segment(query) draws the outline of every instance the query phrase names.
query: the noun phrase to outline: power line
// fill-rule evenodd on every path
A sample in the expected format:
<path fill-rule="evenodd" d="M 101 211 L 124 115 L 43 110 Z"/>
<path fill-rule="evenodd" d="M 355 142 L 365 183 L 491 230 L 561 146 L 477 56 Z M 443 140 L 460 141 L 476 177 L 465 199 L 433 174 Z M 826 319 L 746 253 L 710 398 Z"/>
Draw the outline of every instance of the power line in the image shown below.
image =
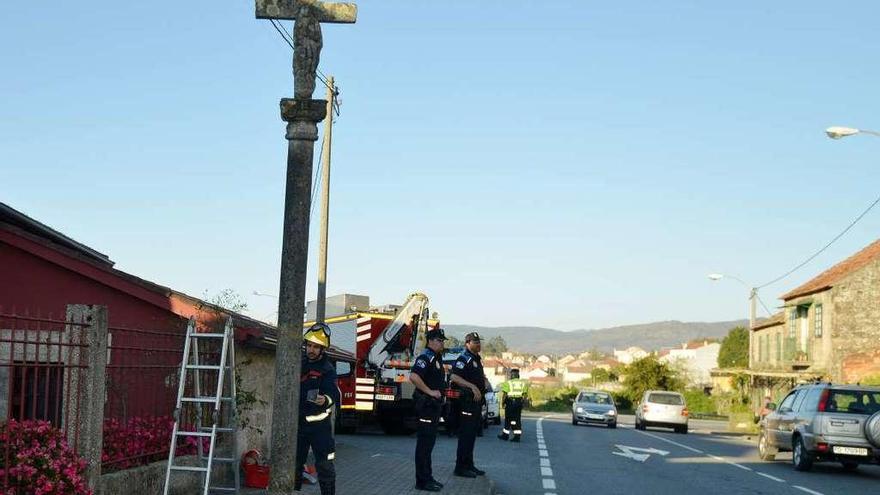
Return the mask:
<path fill-rule="evenodd" d="M 756 296 L 761 305 L 764 309 L 767 312 L 768 316 L 772 316 L 772 312 L 770 311 L 768 307 L 756 292 Z"/>
<path fill-rule="evenodd" d="M 276 18 L 269 18 L 272 25 L 289 47 L 295 51 L 293 37 Z M 331 88 L 327 77 L 318 67 L 316 77 L 326 88 Z M 338 104 L 334 106 L 337 115 L 339 115 L 339 109 Z M 337 96 L 339 93 L 337 88 L 333 88 Z"/>
<path fill-rule="evenodd" d="M 276 19 L 269 19 L 272 25 L 281 36 L 284 41 L 289 45 L 292 50 L 294 49 L 294 44 L 293 46 L 292 40 L 286 30 L 280 25 Z"/>
<path fill-rule="evenodd" d="M 785 278 L 804 266 L 814 259 L 818 256 L 843 236 L 880 202 L 880 196 L 875 201 L 854 220 L 841 232 L 823 247 L 818 251 L 801 263 L 782 275 L 758 287 L 758 289 L 766 287 L 775 283 Z"/>

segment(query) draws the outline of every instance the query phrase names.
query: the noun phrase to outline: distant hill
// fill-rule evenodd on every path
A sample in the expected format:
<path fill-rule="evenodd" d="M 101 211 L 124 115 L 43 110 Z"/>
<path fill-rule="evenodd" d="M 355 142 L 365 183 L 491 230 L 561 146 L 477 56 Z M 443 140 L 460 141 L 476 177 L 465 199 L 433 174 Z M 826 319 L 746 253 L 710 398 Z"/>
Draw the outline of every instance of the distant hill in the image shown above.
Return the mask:
<path fill-rule="evenodd" d="M 461 339 L 468 332 L 477 331 L 486 339 L 500 335 L 504 338 L 510 349 L 519 352 L 538 354 L 560 354 L 579 353 L 595 348 L 606 352 L 635 345 L 647 350 L 655 350 L 665 347 L 673 347 L 696 338 L 724 338 L 730 330 L 737 326 L 748 326 L 748 320 L 738 320 L 725 322 L 692 322 L 668 321 L 591 330 L 562 331 L 539 327 L 485 327 L 473 325 L 444 325 L 447 334 Z"/>

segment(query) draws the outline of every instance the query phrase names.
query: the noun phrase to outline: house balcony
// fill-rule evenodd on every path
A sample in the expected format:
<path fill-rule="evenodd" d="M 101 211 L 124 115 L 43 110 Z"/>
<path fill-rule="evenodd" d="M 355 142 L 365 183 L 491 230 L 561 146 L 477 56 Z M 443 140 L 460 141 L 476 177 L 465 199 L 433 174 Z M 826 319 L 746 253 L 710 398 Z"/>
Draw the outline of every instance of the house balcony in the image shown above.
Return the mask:
<path fill-rule="evenodd" d="M 783 363 L 785 367 L 789 367 L 793 370 L 805 370 L 810 368 L 814 363 L 811 346 L 809 341 L 805 342 L 798 342 L 796 337 L 784 338 L 783 353 Z"/>

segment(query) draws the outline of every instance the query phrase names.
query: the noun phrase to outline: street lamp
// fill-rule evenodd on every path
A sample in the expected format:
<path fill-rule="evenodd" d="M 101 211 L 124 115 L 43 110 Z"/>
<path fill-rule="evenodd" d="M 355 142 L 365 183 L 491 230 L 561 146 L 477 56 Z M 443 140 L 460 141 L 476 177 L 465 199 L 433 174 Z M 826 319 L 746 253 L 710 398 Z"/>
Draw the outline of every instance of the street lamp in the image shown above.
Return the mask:
<path fill-rule="evenodd" d="M 846 137 L 858 134 L 871 134 L 880 137 L 880 132 L 869 130 L 838 126 L 833 126 L 826 129 L 825 132 L 829 138 L 837 140 Z"/>
<path fill-rule="evenodd" d="M 260 296 L 267 297 L 276 298 L 276 300 L 278 296 L 272 294 L 266 293 L 262 293 L 257 291 L 253 291 L 252 294 L 256 296 Z"/>
<path fill-rule="evenodd" d="M 755 326 L 756 316 L 757 288 L 749 285 L 741 279 L 735 276 L 716 273 L 708 274 L 708 278 L 713 281 L 718 281 L 724 278 L 729 278 L 735 280 L 750 289 L 750 306 L 749 315 L 750 329 Z"/>

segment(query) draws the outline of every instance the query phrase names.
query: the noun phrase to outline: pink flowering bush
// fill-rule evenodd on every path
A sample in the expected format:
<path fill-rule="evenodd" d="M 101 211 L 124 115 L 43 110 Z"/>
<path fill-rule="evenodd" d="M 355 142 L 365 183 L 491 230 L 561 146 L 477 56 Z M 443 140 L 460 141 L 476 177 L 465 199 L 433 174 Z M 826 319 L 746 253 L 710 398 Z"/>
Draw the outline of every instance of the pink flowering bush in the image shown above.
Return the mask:
<path fill-rule="evenodd" d="M 126 423 L 115 419 L 106 419 L 104 423 L 102 462 L 105 466 L 104 471 L 119 470 L 137 466 L 163 459 L 167 457 L 173 428 L 174 419 L 169 416 L 140 416 L 131 418 Z M 176 451 L 176 455 L 189 455 L 197 452 L 198 439 L 191 437 L 186 437 L 179 442 Z M 182 430 L 190 430 L 192 427 L 181 426 Z M 208 447 L 207 441 L 204 445 L 206 452 Z"/>
<path fill-rule="evenodd" d="M 85 478 L 86 461 L 78 456 L 68 445 L 61 432 L 46 421 L 22 421 L 11 420 L 0 426 L 0 480 L 8 479 L 9 488 L 6 494 L 63 495 L 92 495 Z"/>

